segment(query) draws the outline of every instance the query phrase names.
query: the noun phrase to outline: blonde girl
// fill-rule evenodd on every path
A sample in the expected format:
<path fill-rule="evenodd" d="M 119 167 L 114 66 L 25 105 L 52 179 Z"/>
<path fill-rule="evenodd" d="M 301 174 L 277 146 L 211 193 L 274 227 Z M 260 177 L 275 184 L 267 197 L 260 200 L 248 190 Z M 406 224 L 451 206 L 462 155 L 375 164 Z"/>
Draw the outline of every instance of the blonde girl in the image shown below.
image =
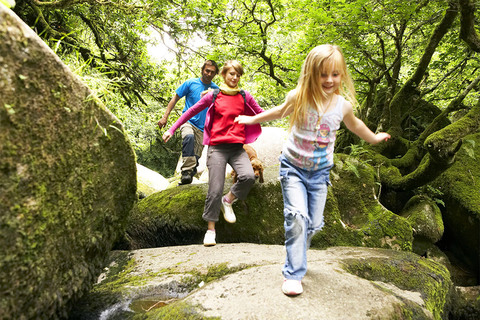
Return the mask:
<path fill-rule="evenodd" d="M 342 120 L 348 129 L 369 143 L 375 144 L 390 138 L 389 134 L 383 132 L 375 134 L 359 119 L 353 114 L 353 107 L 356 103 L 353 82 L 348 72 L 342 51 L 338 46 L 326 44 L 313 48 L 305 59 L 296 88 L 288 93 L 284 103 L 276 107 L 255 116 L 238 116 L 235 121 L 239 123 L 249 125 L 285 117 L 290 115 L 290 132 L 280 157 L 280 176 L 284 205 L 284 218 L 286 254 L 286 260 L 282 270 L 284 281 L 281 289 L 286 295 L 293 296 L 303 293 L 302 280 L 307 270 L 307 258 L 306 253 L 313 235 L 324 226 L 323 213 L 327 196 L 327 188 L 330 183 L 329 173 L 333 163 L 334 144 L 337 131 Z"/>

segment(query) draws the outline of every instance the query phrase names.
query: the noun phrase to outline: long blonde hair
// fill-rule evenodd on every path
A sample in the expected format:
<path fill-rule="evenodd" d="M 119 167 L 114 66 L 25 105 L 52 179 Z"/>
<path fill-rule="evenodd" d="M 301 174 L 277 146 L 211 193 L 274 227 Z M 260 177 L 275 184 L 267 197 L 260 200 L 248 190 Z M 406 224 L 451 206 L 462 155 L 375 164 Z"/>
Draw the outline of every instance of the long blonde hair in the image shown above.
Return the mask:
<path fill-rule="evenodd" d="M 341 84 L 339 88 L 335 93 L 343 96 L 351 103 L 355 106 L 357 102 L 355 96 L 355 91 L 352 79 L 348 72 L 343 54 L 340 48 L 336 45 L 324 44 L 313 48 L 308 54 L 302 66 L 300 77 L 296 89 L 296 93 L 294 109 L 290 118 L 290 127 L 296 124 L 298 125 L 305 120 L 306 112 L 309 107 L 317 107 L 324 111 L 323 100 L 327 96 L 320 84 L 320 78 L 322 73 L 329 73 L 333 71 L 339 72 L 341 76 Z"/>

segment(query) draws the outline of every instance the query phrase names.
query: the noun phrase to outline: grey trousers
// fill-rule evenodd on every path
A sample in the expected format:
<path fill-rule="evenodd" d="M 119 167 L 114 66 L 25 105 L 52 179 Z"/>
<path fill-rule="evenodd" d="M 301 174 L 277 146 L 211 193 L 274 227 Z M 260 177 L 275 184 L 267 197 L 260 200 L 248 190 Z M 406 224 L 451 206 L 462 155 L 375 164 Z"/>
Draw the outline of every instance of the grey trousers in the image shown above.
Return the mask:
<path fill-rule="evenodd" d="M 203 149 L 203 131 L 202 131 L 191 124 L 187 122 L 181 126 L 180 129 L 182 137 L 182 162 L 181 171 L 193 171 L 198 165 L 198 159 L 201 157 Z"/>
<path fill-rule="evenodd" d="M 227 162 L 237 173 L 237 182 L 229 189 L 237 199 L 245 200 L 255 181 L 255 176 L 248 156 L 243 148 L 243 144 L 223 144 L 208 147 L 206 164 L 209 171 L 209 187 L 204 208 L 203 219 L 207 221 L 219 221 L 221 202 L 225 180 Z"/>

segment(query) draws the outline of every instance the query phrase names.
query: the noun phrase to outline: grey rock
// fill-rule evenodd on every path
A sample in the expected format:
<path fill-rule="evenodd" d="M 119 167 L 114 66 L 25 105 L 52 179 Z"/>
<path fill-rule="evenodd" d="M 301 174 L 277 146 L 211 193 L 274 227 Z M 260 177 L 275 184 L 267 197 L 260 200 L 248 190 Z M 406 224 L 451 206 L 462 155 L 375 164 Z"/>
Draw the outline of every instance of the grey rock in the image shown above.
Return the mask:
<path fill-rule="evenodd" d="M 0 271 L 0 307 L 2 319 L 53 319 L 65 317 L 69 305 L 92 286 L 101 270 L 116 238 L 123 232 L 128 214 L 136 198 L 136 179 L 135 156 L 121 124 L 93 95 L 91 91 L 68 69 L 42 40 L 10 10 L 0 4 Z"/>
<path fill-rule="evenodd" d="M 197 314 L 206 317 L 218 317 L 224 320 L 261 319 L 395 319 L 404 314 L 411 314 L 413 319 L 440 319 L 446 314 L 452 285 L 445 268 L 434 262 L 411 253 L 385 249 L 336 247 L 325 250 L 308 250 L 308 271 L 303 281 L 304 293 L 294 298 L 285 296 L 281 290 L 283 279 L 281 270 L 285 256 L 285 247 L 280 245 L 260 245 L 239 243 L 235 244 L 219 244 L 213 248 L 196 245 L 135 250 L 130 253 L 135 265 L 130 274 L 136 283 L 124 282 L 124 301 L 131 299 L 133 291 L 137 297 L 140 291 L 152 292 L 152 288 L 173 288 L 172 284 L 190 281 L 192 274 L 205 274 L 217 266 L 231 268 L 232 272 L 199 284 L 182 299 L 174 301 L 166 300 L 173 305 L 183 302 L 180 308 L 194 309 Z M 144 315 L 144 319 L 155 319 L 160 313 L 167 318 L 168 312 L 153 308 Z M 366 266 L 373 267 L 369 272 L 361 273 Z M 414 285 L 409 285 L 406 279 L 413 279 Z M 384 267 L 389 272 L 380 276 Z M 97 288 L 97 293 L 102 287 L 102 281 Z M 138 281 L 144 275 L 144 281 Z"/>
<path fill-rule="evenodd" d="M 409 200 L 400 214 L 402 216 L 412 225 L 414 238 L 426 239 L 433 244 L 439 241 L 442 237 L 444 232 L 444 228 L 441 211 L 435 202 L 427 197 L 423 196 L 414 196 Z"/>
<path fill-rule="evenodd" d="M 138 192 L 144 197 L 148 196 L 156 192 L 164 190 L 169 186 L 169 181 L 160 174 L 142 165 L 137 163 L 136 165 L 137 169 L 137 180 Z"/>

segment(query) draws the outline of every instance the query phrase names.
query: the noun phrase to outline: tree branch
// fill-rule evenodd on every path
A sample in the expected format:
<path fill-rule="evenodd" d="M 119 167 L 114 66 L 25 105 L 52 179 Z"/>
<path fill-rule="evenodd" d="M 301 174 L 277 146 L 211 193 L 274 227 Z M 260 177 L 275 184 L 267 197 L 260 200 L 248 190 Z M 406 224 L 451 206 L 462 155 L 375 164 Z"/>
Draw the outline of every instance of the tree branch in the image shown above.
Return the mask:
<path fill-rule="evenodd" d="M 426 154 L 423 158 L 417 169 L 410 173 L 403 176 L 396 166 L 380 166 L 380 180 L 383 185 L 391 189 L 399 191 L 412 190 L 426 184 L 431 181 L 432 181 L 448 168 L 453 163 L 450 158 L 445 161 L 435 161 L 431 154 Z M 455 152 L 459 149 L 460 145 L 457 144 Z"/>
<path fill-rule="evenodd" d="M 109 0 L 60 0 L 50 1 L 30 0 L 37 6 L 42 7 L 46 7 L 60 9 L 64 9 L 72 6 L 81 4 L 100 5 L 110 5 L 114 6 L 118 8 L 128 9 L 136 9 L 143 8 L 143 6 L 135 5 L 125 5 L 120 2 L 116 2 Z"/>
<path fill-rule="evenodd" d="M 451 0 L 450 5 L 445 14 L 441 22 L 435 29 L 426 47 L 423 55 L 420 61 L 414 74 L 409 81 L 411 86 L 416 87 L 421 81 L 430 63 L 432 57 L 434 53 L 440 42 L 443 38 L 452 25 L 458 13 L 457 9 L 456 2 Z"/>
<path fill-rule="evenodd" d="M 476 52 L 480 52 L 480 38 L 476 31 L 475 26 L 475 10 L 476 12 L 475 4 L 470 0 L 459 0 L 461 16 L 460 21 L 461 19 L 460 38 L 462 39 L 468 44 L 470 48 Z"/>
<path fill-rule="evenodd" d="M 418 99 L 419 94 L 418 90 L 418 86 L 423 78 L 437 47 L 444 36 L 451 27 L 458 13 L 456 1 L 450 0 L 449 5 L 441 22 L 437 26 L 431 36 L 423 54 L 414 73 L 410 79 L 409 78 L 399 91 L 393 98 L 388 108 L 385 108 L 380 125 L 381 130 L 385 130 L 389 129 L 391 134 L 392 133 L 401 137 L 402 133 L 400 120 L 403 114 L 407 113 L 409 108 L 415 104 L 415 100 Z"/>
<path fill-rule="evenodd" d="M 253 49 L 245 49 L 245 51 L 257 56 L 262 59 L 266 63 L 260 67 L 266 66 L 266 71 L 259 71 L 267 75 L 276 81 L 280 85 L 285 88 L 287 87 L 286 83 L 280 78 L 279 78 L 275 72 L 276 66 L 271 56 L 267 56 L 268 42 L 268 31 L 269 27 L 275 24 L 277 20 L 276 18 L 274 6 L 270 0 L 268 0 L 267 3 L 269 12 L 272 18 L 268 21 L 256 17 L 255 12 L 256 14 L 257 4 L 256 2 L 249 8 L 246 3 L 242 2 L 245 9 L 251 16 L 251 22 L 257 25 L 260 32 L 261 46 L 260 50 Z M 247 27 L 248 23 L 238 21 L 242 24 L 242 28 Z"/>
<path fill-rule="evenodd" d="M 438 115 L 422 133 L 418 138 L 411 146 L 405 154 L 405 155 L 398 159 L 393 159 L 389 161 L 389 164 L 393 165 L 400 168 L 401 167 L 405 168 L 414 166 L 419 156 L 422 157 L 426 153 L 427 149 L 425 145 L 425 142 L 430 135 L 441 128 L 441 124 L 446 117 L 452 112 L 458 110 L 458 107 L 465 98 L 480 82 L 480 75 L 455 99 L 451 101 L 447 107 Z M 453 144 L 457 141 L 451 141 L 451 144 Z M 465 135 L 458 137 L 459 140 Z"/>
<path fill-rule="evenodd" d="M 467 94 L 480 83 L 480 75 L 439 115 L 435 119 L 424 131 L 402 158 L 386 161 L 390 166 L 381 167 L 382 176 L 382 183 L 395 190 L 410 190 L 425 184 L 435 179 L 454 162 L 455 155 L 462 145 L 462 139 L 467 135 L 478 132 L 480 125 L 480 101 L 464 116 L 459 120 L 447 126 L 442 129 L 438 130 L 439 124 L 450 112 L 455 111 Z M 404 176 L 400 175 L 399 167 L 409 167 L 414 166 L 416 159 L 423 154 L 425 154 L 421 162 L 414 171 Z"/>
<path fill-rule="evenodd" d="M 477 104 L 464 116 L 459 120 L 432 134 L 425 140 L 424 146 L 437 162 L 445 162 L 454 157 L 456 150 L 456 144 L 461 144 L 461 139 L 467 135 L 478 132 L 480 124 L 480 98 Z M 476 78 L 477 85 L 480 79 Z"/>
<path fill-rule="evenodd" d="M 466 57 L 461 61 L 451 70 L 445 73 L 445 74 L 434 86 L 429 89 L 422 91 L 421 96 L 424 96 L 436 90 L 436 88 L 447 79 L 459 68 L 460 68 L 466 64 L 469 59 L 469 57 Z"/>

